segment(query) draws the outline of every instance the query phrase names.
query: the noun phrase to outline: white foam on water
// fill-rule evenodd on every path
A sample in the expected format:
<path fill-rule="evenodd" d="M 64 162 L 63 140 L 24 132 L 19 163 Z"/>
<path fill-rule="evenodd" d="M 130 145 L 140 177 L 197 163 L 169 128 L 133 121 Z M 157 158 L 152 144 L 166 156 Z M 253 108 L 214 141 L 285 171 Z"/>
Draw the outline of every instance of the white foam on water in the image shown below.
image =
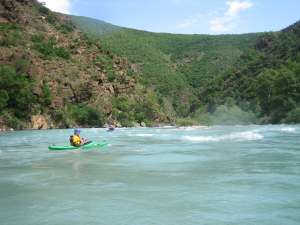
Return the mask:
<path fill-rule="evenodd" d="M 196 130 L 196 128 L 190 127 L 179 127 L 178 129 L 189 131 Z"/>
<path fill-rule="evenodd" d="M 151 137 L 155 135 L 153 134 L 152 134 L 144 133 L 146 134 L 140 133 L 136 134 L 129 134 L 129 136 L 143 137 Z"/>
<path fill-rule="evenodd" d="M 135 149 L 133 150 L 131 151 L 133 152 L 144 152 L 144 149 Z"/>
<path fill-rule="evenodd" d="M 218 142 L 227 140 L 240 141 L 247 141 L 260 140 L 264 138 L 264 136 L 258 133 L 251 131 L 246 132 L 232 133 L 228 135 L 214 136 L 184 136 L 183 139 L 196 142 Z"/>
<path fill-rule="evenodd" d="M 141 137 L 151 137 L 155 135 L 153 134 L 136 134 L 136 136 Z"/>
<path fill-rule="evenodd" d="M 273 125 L 270 125 L 266 126 L 261 126 L 254 130 L 252 131 L 257 132 L 282 132 L 293 133 L 297 132 L 297 128 L 296 127 L 288 126 L 284 125 L 284 126 Z"/>
<path fill-rule="evenodd" d="M 296 132 L 296 129 L 292 127 L 284 127 L 286 128 L 281 128 L 280 131 L 285 132 L 292 133 Z"/>
<path fill-rule="evenodd" d="M 161 128 L 169 129 L 170 128 L 177 128 L 174 126 L 162 126 Z"/>
<path fill-rule="evenodd" d="M 190 131 L 202 129 L 207 129 L 210 127 L 206 126 L 189 126 L 187 127 L 178 127 L 177 129 L 181 130 Z"/>
<path fill-rule="evenodd" d="M 216 137 L 210 136 L 184 136 L 183 139 L 197 142 L 212 142 L 220 140 Z"/>

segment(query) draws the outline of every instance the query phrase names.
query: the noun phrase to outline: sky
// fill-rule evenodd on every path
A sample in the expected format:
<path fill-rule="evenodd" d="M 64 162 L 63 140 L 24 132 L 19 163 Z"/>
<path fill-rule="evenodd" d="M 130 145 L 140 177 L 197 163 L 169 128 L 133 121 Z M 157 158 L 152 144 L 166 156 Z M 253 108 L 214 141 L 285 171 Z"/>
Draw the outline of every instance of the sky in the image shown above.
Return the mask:
<path fill-rule="evenodd" d="M 189 34 L 234 34 L 271 31 L 278 31 L 300 20 L 300 0 L 200 0 L 103 0 L 38 0 L 45 2 L 47 7 L 54 11 L 70 14 L 95 18 L 120 26 L 156 32 L 178 33 Z"/>

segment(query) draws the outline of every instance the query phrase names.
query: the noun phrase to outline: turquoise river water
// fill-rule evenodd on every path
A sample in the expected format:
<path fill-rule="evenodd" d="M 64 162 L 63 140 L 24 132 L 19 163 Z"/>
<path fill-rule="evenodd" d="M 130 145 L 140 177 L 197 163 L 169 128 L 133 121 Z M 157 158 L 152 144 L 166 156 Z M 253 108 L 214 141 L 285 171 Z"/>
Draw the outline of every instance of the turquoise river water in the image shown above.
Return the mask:
<path fill-rule="evenodd" d="M 57 152 L 48 151 L 47 147 L 52 144 L 67 144 L 71 130 L 25 131 L 5 133 L 0 133 L 0 225 L 7 225 L 199 225 L 300 225 L 300 126 L 277 125 L 271 126 L 233 126 L 202 128 L 143 128 L 119 129 L 114 132 L 108 132 L 104 129 L 83 129 L 81 135 L 93 140 L 107 140 L 111 145 L 100 150 Z"/>

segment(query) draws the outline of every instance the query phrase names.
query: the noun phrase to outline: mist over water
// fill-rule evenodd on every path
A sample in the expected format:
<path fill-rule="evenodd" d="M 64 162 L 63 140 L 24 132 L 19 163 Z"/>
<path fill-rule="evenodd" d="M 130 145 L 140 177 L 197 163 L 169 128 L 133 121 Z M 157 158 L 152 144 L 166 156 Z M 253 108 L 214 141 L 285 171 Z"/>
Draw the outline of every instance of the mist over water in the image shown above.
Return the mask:
<path fill-rule="evenodd" d="M 0 224 L 11 225 L 38 225 L 42 224 L 77 225 L 87 224 L 120 225 L 126 224 L 137 225 L 180 225 L 184 224 L 223 225 L 257 224 L 270 225 L 300 225 L 300 126 L 277 125 L 279 126 L 221 126 L 198 128 L 155 128 L 119 129 L 114 132 L 107 132 L 103 129 L 83 129 L 82 135 L 92 140 L 107 140 L 111 145 L 100 150 L 61 152 L 51 152 L 46 148 L 52 144 L 67 144 L 71 130 L 25 131 L 0 134 Z"/>

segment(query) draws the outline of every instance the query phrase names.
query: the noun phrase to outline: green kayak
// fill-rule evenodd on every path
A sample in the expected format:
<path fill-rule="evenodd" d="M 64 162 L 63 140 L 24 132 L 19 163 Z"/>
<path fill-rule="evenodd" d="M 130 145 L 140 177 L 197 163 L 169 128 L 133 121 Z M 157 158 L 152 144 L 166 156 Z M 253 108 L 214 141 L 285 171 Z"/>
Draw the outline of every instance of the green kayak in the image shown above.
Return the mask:
<path fill-rule="evenodd" d="M 68 145 L 70 146 L 55 146 L 57 145 L 49 146 L 48 149 L 50 150 L 57 151 L 72 150 L 83 149 L 100 148 L 107 146 L 109 144 L 105 141 L 99 142 L 95 142 L 93 141 L 91 142 L 90 142 L 86 144 L 79 147 L 72 146 Z"/>

